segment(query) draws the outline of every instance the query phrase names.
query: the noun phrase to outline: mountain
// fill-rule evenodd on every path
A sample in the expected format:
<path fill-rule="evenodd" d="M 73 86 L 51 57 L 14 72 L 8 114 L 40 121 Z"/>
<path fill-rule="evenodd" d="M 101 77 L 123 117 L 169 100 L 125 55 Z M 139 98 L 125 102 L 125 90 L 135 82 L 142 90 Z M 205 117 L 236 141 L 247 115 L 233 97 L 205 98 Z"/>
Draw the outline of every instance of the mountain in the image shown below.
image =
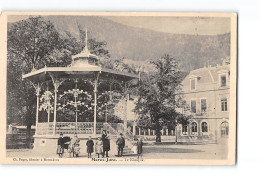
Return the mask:
<path fill-rule="evenodd" d="M 173 56 L 177 59 L 180 59 L 183 65 L 184 70 L 188 71 L 202 67 L 206 65 L 215 65 L 221 63 L 221 58 L 229 57 L 230 53 L 230 33 L 212 36 L 200 35 L 192 35 L 178 34 L 164 33 L 142 28 L 138 28 L 124 25 L 98 16 L 46 16 L 45 18 L 54 23 L 59 32 L 64 33 L 68 31 L 77 37 L 79 36 L 78 25 L 79 25 L 83 28 L 87 28 L 90 33 L 89 36 L 107 42 L 107 48 L 109 51 L 112 58 L 125 58 L 137 61 L 141 61 L 154 60 L 159 58 L 165 54 L 169 54 Z"/>

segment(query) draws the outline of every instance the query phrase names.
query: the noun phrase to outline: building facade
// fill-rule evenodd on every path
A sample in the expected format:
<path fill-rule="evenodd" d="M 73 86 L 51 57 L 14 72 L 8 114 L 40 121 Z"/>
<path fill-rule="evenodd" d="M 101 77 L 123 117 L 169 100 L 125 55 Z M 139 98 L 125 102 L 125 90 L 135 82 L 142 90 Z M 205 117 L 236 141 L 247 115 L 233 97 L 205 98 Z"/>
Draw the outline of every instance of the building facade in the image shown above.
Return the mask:
<path fill-rule="evenodd" d="M 165 125 L 161 131 L 163 143 L 164 142 L 170 141 L 198 143 L 219 143 L 224 142 L 228 139 L 229 131 L 229 113 L 230 91 L 230 65 L 228 59 L 224 59 L 222 64 L 214 67 L 210 66 L 193 70 L 186 76 L 182 82 L 182 89 L 183 99 L 189 107 L 189 114 L 191 118 L 188 125 L 183 125 L 179 124 L 176 129 L 168 129 Z M 135 99 L 125 101 L 120 103 L 125 108 L 115 108 L 118 113 L 117 116 L 122 118 L 126 116 L 128 123 L 128 128 L 134 136 L 140 137 L 148 141 L 155 141 L 155 131 L 150 129 L 141 129 L 136 123 L 138 115 L 133 112 L 135 105 Z M 176 109 L 177 111 L 184 112 L 182 109 Z"/>
<path fill-rule="evenodd" d="M 228 60 L 223 60 L 222 65 L 218 65 L 215 67 L 210 66 L 194 70 L 191 71 L 182 82 L 183 88 L 183 93 L 184 99 L 189 106 L 192 117 L 190 121 L 189 125 L 180 127 L 180 135 L 182 139 L 189 138 L 193 138 L 198 141 L 205 141 L 217 143 L 224 141 L 228 138 L 229 132 L 229 119 L 230 85 L 230 66 Z"/>

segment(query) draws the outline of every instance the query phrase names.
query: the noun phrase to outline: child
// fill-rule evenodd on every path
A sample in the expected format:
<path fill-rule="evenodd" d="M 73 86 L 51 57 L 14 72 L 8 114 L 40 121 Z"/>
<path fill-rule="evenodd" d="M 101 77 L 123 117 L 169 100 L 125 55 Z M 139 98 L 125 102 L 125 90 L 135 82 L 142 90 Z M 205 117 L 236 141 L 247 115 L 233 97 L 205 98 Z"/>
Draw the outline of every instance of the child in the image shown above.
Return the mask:
<path fill-rule="evenodd" d="M 103 153 L 103 143 L 100 137 L 98 137 L 98 139 L 96 143 L 96 149 L 95 147 L 96 153 L 98 156 L 99 159 L 99 155 Z"/>
<path fill-rule="evenodd" d="M 94 143 L 92 139 L 91 140 L 91 136 L 89 136 L 89 139 L 86 144 L 87 148 L 88 158 L 91 158 L 91 153 L 93 153 L 93 149 Z"/>
<path fill-rule="evenodd" d="M 78 157 L 80 152 L 80 145 L 78 141 L 76 144 L 75 142 L 74 148 L 74 152 L 76 157 Z"/>

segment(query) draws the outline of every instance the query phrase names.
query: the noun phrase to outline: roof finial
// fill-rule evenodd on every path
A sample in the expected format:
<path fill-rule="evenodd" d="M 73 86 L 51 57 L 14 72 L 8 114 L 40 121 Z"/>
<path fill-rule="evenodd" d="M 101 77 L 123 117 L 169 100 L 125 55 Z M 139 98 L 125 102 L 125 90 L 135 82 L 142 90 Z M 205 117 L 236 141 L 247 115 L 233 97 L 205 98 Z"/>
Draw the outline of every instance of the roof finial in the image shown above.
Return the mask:
<path fill-rule="evenodd" d="M 96 65 L 97 61 L 98 61 L 98 57 L 95 55 L 90 53 L 89 49 L 88 48 L 88 44 L 87 27 L 85 30 L 85 46 L 83 50 L 83 51 L 78 54 L 72 56 L 72 66 L 83 67 L 84 65 L 84 67 L 92 65 Z"/>

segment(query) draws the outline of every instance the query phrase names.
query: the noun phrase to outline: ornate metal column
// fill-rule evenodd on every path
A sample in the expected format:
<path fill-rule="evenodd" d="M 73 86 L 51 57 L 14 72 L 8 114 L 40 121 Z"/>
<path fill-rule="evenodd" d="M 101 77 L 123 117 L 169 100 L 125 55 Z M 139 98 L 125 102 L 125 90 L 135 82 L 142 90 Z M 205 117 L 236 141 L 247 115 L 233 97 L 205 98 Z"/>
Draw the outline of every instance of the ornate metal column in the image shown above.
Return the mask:
<path fill-rule="evenodd" d="M 49 89 L 48 82 L 47 85 L 47 105 L 48 119 L 48 127 L 49 129 L 50 115 L 50 100 Z"/>
<path fill-rule="evenodd" d="M 129 98 L 129 94 L 126 95 L 126 101 L 125 99 L 126 103 L 126 107 L 125 110 L 126 108 L 126 113 L 124 117 L 124 134 L 128 133 L 127 132 L 127 126 L 128 112 L 128 104 Z"/>
<path fill-rule="evenodd" d="M 54 88 L 54 113 L 53 128 L 53 135 L 57 134 L 56 133 L 56 124 L 57 108 L 57 95 L 59 86 L 61 85 L 63 81 L 60 81 L 54 78 L 54 77 L 51 73 L 50 75 L 51 77 L 53 82 Z"/>
<path fill-rule="evenodd" d="M 39 112 L 39 101 L 40 91 L 40 87 L 39 82 L 36 87 L 35 85 L 37 100 L 36 115 L 36 129 L 35 133 L 37 136 L 38 132 L 38 126 Z"/>
<path fill-rule="evenodd" d="M 99 78 L 99 76 L 101 72 L 99 72 L 95 75 L 94 80 L 94 86 L 93 84 L 94 88 L 94 121 L 93 134 L 96 135 L 96 131 L 97 117 L 97 90 Z"/>
<path fill-rule="evenodd" d="M 53 128 L 53 135 L 57 134 L 56 133 L 56 118 L 57 112 L 56 114 L 57 106 L 57 98 L 58 86 L 55 82 L 54 84 L 54 94 L 55 92 L 54 99 L 54 113 Z"/>
<path fill-rule="evenodd" d="M 94 82 L 94 129 L 93 127 L 94 131 L 94 135 L 96 135 L 96 129 L 97 115 L 97 87 L 98 77 L 97 77 Z"/>

